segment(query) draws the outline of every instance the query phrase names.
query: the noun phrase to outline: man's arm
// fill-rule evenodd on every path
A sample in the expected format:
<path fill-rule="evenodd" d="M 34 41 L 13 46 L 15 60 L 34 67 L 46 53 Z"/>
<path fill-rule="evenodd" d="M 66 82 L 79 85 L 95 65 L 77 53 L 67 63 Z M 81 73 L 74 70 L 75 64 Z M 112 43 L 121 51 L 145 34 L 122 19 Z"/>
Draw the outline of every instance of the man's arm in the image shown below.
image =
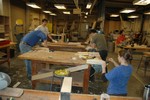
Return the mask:
<path fill-rule="evenodd" d="M 106 71 L 106 62 L 104 63 L 102 63 L 102 74 L 101 79 L 105 82 L 107 82 L 108 81 L 105 75 Z"/>
<path fill-rule="evenodd" d="M 47 40 L 44 40 L 42 44 L 42 46 L 47 47 Z"/>
<path fill-rule="evenodd" d="M 48 36 L 52 41 L 52 42 L 57 43 L 57 41 L 53 39 L 51 35 L 49 33 Z"/>
<path fill-rule="evenodd" d="M 107 59 L 115 65 L 115 66 L 119 66 L 119 65 L 116 61 L 115 62 L 113 58 L 111 58 Z"/>

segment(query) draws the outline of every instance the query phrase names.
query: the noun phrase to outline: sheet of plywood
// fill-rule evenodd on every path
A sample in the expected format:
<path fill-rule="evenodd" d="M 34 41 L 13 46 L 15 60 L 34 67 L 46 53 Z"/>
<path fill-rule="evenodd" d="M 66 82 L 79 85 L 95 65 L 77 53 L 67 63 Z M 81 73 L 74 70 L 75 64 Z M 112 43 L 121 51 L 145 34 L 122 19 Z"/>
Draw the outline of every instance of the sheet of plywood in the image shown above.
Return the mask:
<path fill-rule="evenodd" d="M 2 90 L 0 90 L 0 96 L 5 96 L 16 97 L 20 97 L 23 93 L 23 89 L 15 88 L 6 88 Z"/>

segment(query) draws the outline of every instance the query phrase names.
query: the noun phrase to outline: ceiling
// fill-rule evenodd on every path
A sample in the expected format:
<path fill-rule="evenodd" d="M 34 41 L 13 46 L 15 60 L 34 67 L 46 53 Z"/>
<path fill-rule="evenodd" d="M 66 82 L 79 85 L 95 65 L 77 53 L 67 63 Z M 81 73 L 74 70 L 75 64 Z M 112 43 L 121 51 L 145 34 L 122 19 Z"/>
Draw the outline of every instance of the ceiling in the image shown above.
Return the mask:
<path fill-rule="evenodd" d="M 92 11 L 91 12 L 89 15 L 90 16 L 96 16 L 98 13 L 99 9 L 98 9 L 101 4 L 102 0 L 22 0 L 26 2 L 32 1 L 35 2 L 40 6 L 42 7 L 42 9 L 48 10 L 52 11 L 52 12 L 57 14 L 59 17 L 59 15 L 63 15 L 62 10 L 58 10 L 58 9 L 54 7 L 54 4 L 64 4 L 66 7 L 68 12 L 69 10 L 72 14 L 73 13 L 73 9 L 77 8 L 74 1 L 78 1 L 78 5 L 80 9 L 81 8 L 82 13 L 89 11 L 88 12 Z M 137 11 L 131 14 L 141 14 L 145 11 L 149 10 L 150 8 L 150 6 L 149 5 L 145 6 L 135 6 L 131 3 L 135 0 L 104 0 L 105 2 L 105 14 L 107 19 L 111 19 L 109 17 L 110 14 L 116 13 L 114 14 L 119 14 L 119 11 L 124 8 L 136 8 Z M 88 2 L 92 2 L 94 5 L 94 1 L 95 3 L 96 4 L 92 7 L 94 8 L 89 10 L 86 9 L 86 5 Z M 127 15 L 122 15 L 125 16 Z"/>

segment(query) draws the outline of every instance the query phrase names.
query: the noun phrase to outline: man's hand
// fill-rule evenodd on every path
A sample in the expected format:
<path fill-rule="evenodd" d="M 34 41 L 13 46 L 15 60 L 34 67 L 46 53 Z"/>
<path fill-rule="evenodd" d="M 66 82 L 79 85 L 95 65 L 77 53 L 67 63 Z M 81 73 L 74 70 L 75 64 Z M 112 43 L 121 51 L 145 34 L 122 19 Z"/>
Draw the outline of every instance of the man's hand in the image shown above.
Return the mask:
<path fill-rule="evenodd" d="M 114 59 L 113 58 L 109 58 L 108 61 L 113 62 L 114 62 Z"/>
<path fill-rule="evenodd" d="M 108 61 L 112 62 L 115 66 L 119 66 L 119 65 L 113 58 L 109 58 Z"/>
<path fill-rule="evenodd" d="M 46 43 L 45 45 L 44 41 L 41 45 L 45 47 L 48 47 Z"/>
<path fill-rule="evenodd" d="M 52 42 L 57 43 L 59 41 L 57 41 L 53 39 Z"/>

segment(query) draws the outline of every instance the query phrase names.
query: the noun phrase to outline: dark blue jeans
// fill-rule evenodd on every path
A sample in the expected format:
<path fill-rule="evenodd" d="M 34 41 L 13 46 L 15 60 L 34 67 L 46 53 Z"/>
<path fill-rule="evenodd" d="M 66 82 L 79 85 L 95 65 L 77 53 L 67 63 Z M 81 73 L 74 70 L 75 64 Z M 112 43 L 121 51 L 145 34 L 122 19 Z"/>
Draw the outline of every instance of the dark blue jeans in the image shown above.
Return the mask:
<path fill-rule="evenodd" d="M 31 49 L 32 51 L 32 47 L 28 45 L 24 44 L 21 42 L 19 45 L 20 50 L 22 54 L 30 51 Z M 29 60 L 24 60 L 26 66 L 27 76 L 29 79 L 30 79 L 32 75 L 31 68 L 31 61 Z"/>
<path fill-rule="evenodd" d="M 101 50 L 100 52 L 99 50 L 100 57 L 101 55 L 102 60 L 106 61 L 107 55 L 108 55 L 108 51 L 106 50 Z"/>

